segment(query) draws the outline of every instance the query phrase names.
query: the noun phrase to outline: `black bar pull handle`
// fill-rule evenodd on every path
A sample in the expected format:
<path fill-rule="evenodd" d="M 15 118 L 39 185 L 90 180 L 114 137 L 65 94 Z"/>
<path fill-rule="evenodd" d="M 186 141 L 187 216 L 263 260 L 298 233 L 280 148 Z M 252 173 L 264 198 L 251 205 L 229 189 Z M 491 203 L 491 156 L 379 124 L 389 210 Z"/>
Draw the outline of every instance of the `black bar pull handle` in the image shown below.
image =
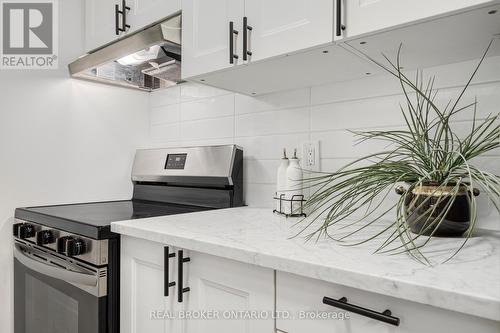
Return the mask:
<path fill-rule="evenodd" d="M 115 18 L 116 22 L 115 23 L 117 27 L 117 34 L 119 34 L 119 32 L 126 32 L 129 27 L 131 26 L 126 23 L 127 21 L 126 16 L 127 18 L 127 13 L 131 8 L 126 5 L 126 0 L 122 0 L 122 10 L 118 10 L 119 5 L 115 5 Z M 118 17 L 120 13 L 122 16 L 122 25 L 123 26 L 119 27 L 119 21 Z"/>
<path fill-rule="evenodd" d="M 341 36 L 342 34 L 342 30 L 345 30 L 345 25 L 342 24 L 342 1 L 344 0 L 336 0 L 336 36 Z"/>
<path fill-rule="evenodd" d="M 190 287 L 183 287 L 183 277 L 184 279 L 183 272 L 183 264 L 190 261 L 190 257 L 184 257 L 183 254 L 183 250 L 179 250 L 178 253 L 178 302 L 181 303 L 183 302 L 183 294 L 190 291 Z"/>
<path fill-rule="evenodd" d="M 252 56 L 252 52 L 250 51 L 248 46 L 249 44 L 248 39 L 249 31 L 252 31 L 253 27 L 249 25 L 248 24 L 248 19 L 247 17 L 243 17 L 243 60 L 246 61 L 250 55 L 251 56 Z"/>
<path fill-rule="evenodd" d="M 347 298 L 343 297 L 338 300 L 330 298 L 325 296 L 322 303 L 335 307 L 361 315 L 367 317 L 387 323 L 395 326 L 399 326 L 400 322 L 399 318 L 393 316 L 390 310 L 386 310 L 382 312 L 378 312 L 355 305 L 349 304 Z"/>
<path fill-rule="evenodd" d="M 232 64 L 234 63 L 234 59 L 238 59 L 238 55 L 234 53 L 234 37 L 236 34 L 237 36 L 239 32 L 238 31 L 234 29 L 234 22 L 230 20 L 229 25 L 229 63 Z"/>
<path fill-rule="evenodd" d="M 118 35 L 119 35 L 121 30 L 119 26 L 119 17 L 120 13 L 119 6 L 117 3 L 115 6 L 115 34 Z"/>
<path fill-rule="evenodd" d="M 129 28 L 131 26 L 126 23 L 127 11 L 129 11 L 131 8 L 126 5 L 126 0 L 122 0 L 122 13 L 123 17 L 122 22 L 122 31 L 124 31 L 124 32 Z"/>
<path fill-rule="evenodd" d="M 167 297 L 169 296 L 169 289 L 177 284 L 174 281 L 170 282 L 169 281 L 170 272 L 169 267 L 169 258 L 173 258 L 177 255 L 174 253 L 170 253 L 169 248 L 170 247 L 164 247 L 164 296 Z"/>

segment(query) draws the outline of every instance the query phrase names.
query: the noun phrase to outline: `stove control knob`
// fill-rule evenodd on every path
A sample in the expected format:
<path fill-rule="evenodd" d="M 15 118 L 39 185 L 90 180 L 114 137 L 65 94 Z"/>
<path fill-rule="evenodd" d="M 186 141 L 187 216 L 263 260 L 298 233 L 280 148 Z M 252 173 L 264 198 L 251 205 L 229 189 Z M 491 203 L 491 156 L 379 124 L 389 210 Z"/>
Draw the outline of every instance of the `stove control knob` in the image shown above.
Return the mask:
<path fill-rule="evenodd" d="M 59 237 L 57 240 L 57 252 L 63 254 L 65 254 L 67 249 L 67 246 L 68 240 L 72 237 L 68 236 L 62 236 L 64 237 Z"/>
<path fill-rule="evenodd" d="M 66 254 L 69 256 L 75 256 L 80 255 L 85 253 L 85 241 L 81 239 L 75 238 L 71 238 L 67 240 L 66 249 Z"/>
<path fill-rule="evenodd" d="M 54 242 L 54 236 L 52 231 L 50 230 L 43 230 L 36 232 L 36 241 L 37 245 L 43 245 L 50 244 Z"/>
<path fill-rule="evenodd" d="M 17 230 L 18 232 L 18 237 L 22 239 L 30 238 L 35 236 L 35 227 L 32 225 L 27 223 L 23 223 L 25 224 L 20 225 Z"/>

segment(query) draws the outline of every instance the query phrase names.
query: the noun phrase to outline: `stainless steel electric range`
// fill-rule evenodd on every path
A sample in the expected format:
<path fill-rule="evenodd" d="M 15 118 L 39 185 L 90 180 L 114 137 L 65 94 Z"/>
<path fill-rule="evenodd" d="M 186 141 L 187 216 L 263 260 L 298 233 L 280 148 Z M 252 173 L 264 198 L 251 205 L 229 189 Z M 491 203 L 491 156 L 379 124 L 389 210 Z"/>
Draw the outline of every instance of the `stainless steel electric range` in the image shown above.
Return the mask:
<path fill-rule="evenodd" d="M 136 152 L 132 173 L 133 195 L 132 200 L 85 203 L 38 207 L 18 208 L 15 213 L 16 222 L 13 226 L 15 288 L 14 293 L 15 333 L 92 333 L 119 333 L 119 235 L 110 232 L 110 222 L 239 206 L 243 206 L 243 150 L 235 145 L 141 150 Z"/>

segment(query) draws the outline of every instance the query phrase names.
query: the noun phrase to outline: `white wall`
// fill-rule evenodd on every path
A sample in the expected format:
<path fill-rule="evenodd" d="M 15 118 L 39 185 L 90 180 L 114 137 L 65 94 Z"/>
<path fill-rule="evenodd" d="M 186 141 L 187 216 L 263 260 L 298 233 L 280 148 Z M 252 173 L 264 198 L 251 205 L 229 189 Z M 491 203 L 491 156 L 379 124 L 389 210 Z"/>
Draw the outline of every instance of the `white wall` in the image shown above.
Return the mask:
<path fill-rule="evenodd" d="M 0 315 L 0 332 L 10 332 L 12 328 L 12 253 L 11 218 L 16 207 L 57 203 L 120 199 L 130 198 L 131 193 L 130 172 L 134 151 L 139 146 L 144 146 L 148 137 L 148 94 L 140 92 L 68 79 L 66 64 L 81 54 L 83 49 L 83 0 L 64 0 L 60 3 L 60 69 L 56 71 L 0 71 Z"/>
<path fill-rule="evenodd" d="M 353 135 L 347 129 L 385 128 L 401 126 L 404 122 L 399 110 L 399 103 L 402 99 L 398 82 L 390 76 L 381 76 L 337 84 L 320 86 L 258 97 L 249 97 L 201 85 L 188 83 L 162 92 L 156 92 L 151 95 L 151 111 L 150 121 L 152 141 L 159 146 L 169 145 L 178 146 L 204 144 L 235 143 L 243 147 L 245 156 L 245 191 L 246 203 L 251 206 L 272 207 L 272 198 L 275 187 L 276 171 L 283 146 L 290 151 L 306 140 L 319 140 L 321 148 L 321 170 L 333 171 L 349 161 L 384 148 L 379 142 L 353 146 Z M 486 59 L 464 99 L 464 103 L 472 101 L 477 96 L 479 117 L 499 112 L 500 98 L 500 57 Z M 476 61 L 427 69 L 424 73 L 437 75 L 436 87 L 441 89 L 438 103 L 442 104 L 457 94 L 474 69 Z M 488 202 L 481 200 L 480 215 L 480 227 L 500 229 L 499 217 Z M 500 174 L 499 150 L 477 161 L 478 165 Z M 471 112 L 464 112 L 455 125 L 468 128 Z"/>

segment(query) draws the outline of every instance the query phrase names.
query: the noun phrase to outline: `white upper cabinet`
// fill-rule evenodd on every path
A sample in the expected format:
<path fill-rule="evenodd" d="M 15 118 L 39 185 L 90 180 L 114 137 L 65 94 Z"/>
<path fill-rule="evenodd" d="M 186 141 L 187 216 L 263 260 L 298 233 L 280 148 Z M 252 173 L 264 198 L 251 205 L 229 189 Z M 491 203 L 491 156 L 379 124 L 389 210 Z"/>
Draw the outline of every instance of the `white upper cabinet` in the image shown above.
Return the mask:
<path fill-rule="evenodd" d="M 449 14 L 455 11 L 459 11 L 474 6 L 493 3 L 496 1 L 485 0 L 391 0 L 334 0 L 341 3 L 342 23 L 346 27 L 343 33 L 343 37 L 351 37 L 358 36 L 380 30 L 391 28 L 417 21 L 437 16 Z"/>
<path fill-rule="evenodd" d="M 92 50 L 134 31 L 136 31 L 161 19 L 180 11 L 181 5 L 181 0 L 85 0 L 85 47 L 86 51 Z M 118 13 L 116 7 L 118 5 Z"/>
<path fill-rule="evenodd" d="M 173 14 L 181 9 L 181 0 L 127 0 L 127 3 L 130 8 L 130 31 L 135 31 Z"/>
<path fill-rule="evenodd" d="M 85 50 L 88 51 L 94 49 L 119 37 L 116 33 L 115 10 L 115 5 L 118 5 L 118 0 L 85 0 Z"/>
<path fill-rule="evenodd" d="M 185 79 L 248 95 L 257 95 L 329 83 L 347 81 L 375 74 L 382 71 L 364 56 L 379 59 L 381 53 L 387 54 L 402 43 L 405 47 L 405 69 L 428 67 L 472 59 L 481 56 L 475 51 L 484 49 L 488 42 L 498 34 L 498 19 L 493 15 L 500 0 L 328 0 L 267 0 L 183 0 L 183 48 L 182 75 Z M 490 55 L 497 54 L 495 50 L 491 50 Z M 233 21 L 233 29 L 228 28 Z"/>
<path fill-rule="evenodd" d="M 304 0 L 183 0 L 182 4 L 183 16 L 183 61 L 182 66 L 183 78 L 190 78 L 243 64 L 248 62 L 260 60 L 289 53 L 332 42 L 333 16 L 333 0 L 315 0 L 313 6 L 310 1 Z M 233 25 L 233 31 L 229 30 L 231 21 Z"/>
<path fill-rule="evenodd" d="M 260 60 L 332 42 L 333 38 L 333 0 L 316 0 L 312 2 L 308 0 L 245 0 L 245 15 L 251 30 L 247 29 L 248 50 L 252 53 L 248 58 L 251 62 Z"/>
<path fill-rule="evenodd" d="M 187 78 L 231 67 L 241 63 L 241 30 L 244 12 L 244 0 L 182 0 L 182 74 L 183 78 Z M 232 51 L 230 50 L 231 38 L 233 46 Z M 230 59 L 231 53 L 236 56 Z M 230 32 L 231 21 L 233 28 Z"/>
<path fill-rule="evenodd" d="M 399 47 L 401 43 L 400 66 L 406 70 L 421 69 L 458 62 L 467 61 L 480 58 L 488 45 L 496 34 L 500 33 L 500 2 L 495 5 L 477 8 L 460 12 L 460 13 L 384 31 L 380 33 L 364 36 L 347 40 L 344 45 L 383 64 L 389 65 L 385 57 L 389 58 L 392 62 L 396 61 Z M 488 56 L 500 56 L 500 43 L 493 43 L 488 52 Z"/>

